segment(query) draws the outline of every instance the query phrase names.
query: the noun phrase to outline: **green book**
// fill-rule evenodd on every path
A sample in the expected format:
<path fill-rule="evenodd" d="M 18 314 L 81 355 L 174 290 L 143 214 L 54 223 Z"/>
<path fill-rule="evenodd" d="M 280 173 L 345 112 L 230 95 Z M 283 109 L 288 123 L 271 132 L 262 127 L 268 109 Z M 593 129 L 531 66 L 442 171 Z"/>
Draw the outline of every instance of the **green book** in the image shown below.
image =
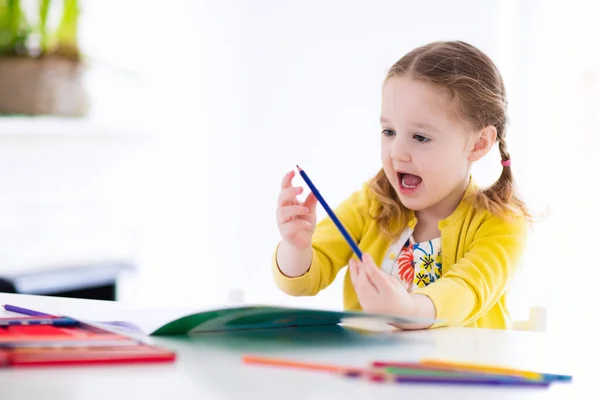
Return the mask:
<path fill-rule="evenodd" d="M 216 307 L 198 311 L 178 312 L 174 311 L 170 312 L 142 311 L 136 314 L 135 320 L 130 319 L 125 322 L 102 322 L 105 324 L 120 329 L 152 336 L 179 335 L 192 335 L 207 332 L 215 332 L 260 329 L 271 329 L 297 327 L 314 327 L 323 326 L 346 325 L 368 329 L 375 326 L 392 328 L 394 323 L 425 322 L 432 323 L 436 321 L 357 312 L 265 305 L 245 305 L 235 306 Z"/>

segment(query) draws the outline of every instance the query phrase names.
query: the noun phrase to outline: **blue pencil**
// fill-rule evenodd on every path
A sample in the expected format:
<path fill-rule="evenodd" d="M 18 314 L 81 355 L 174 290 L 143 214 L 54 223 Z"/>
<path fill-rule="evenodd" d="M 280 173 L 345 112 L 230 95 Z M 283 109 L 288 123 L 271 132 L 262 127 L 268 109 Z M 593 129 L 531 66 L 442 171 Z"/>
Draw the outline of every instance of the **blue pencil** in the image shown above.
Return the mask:
<path fill-rule="evenodd" d="M 363 372 L 349 371 L 341 374 L 349 378 L 360 379 L 365 379 L 372 382 L 408 384 L 430 384 L 463 385 L 508 386 L 549 387 L 551 382 L 546 381 L 522 379 L 506 379 L 494 377 L 466 377 L 421 376 L 370 372 Z"/>
<path fill-rule="evenodd" d="M 7 304 L 3 304 L 3 308 L 8 311 L 21 314 L 30 316 L 47 317 L 52 317 L 52 315 L 29 309 L 17 306 Z"/>
<path fill-rule="evenodd" d="M 27 318 L 15 319 L 9 318 L 7 319 L 0 319 L 0 327 L 5 326 L 26 326 L 33 325 L 38 326 L 38 325 L 61 326 L 74 326 L 79 325 L 79 322 L 71 318 Z"/>
<path fill-rule="evenodd" d="M 301 176 L 314 194 L 317 199 L 348 243 L 358 258 L 358 259 L 362 261 L 362 253 L 358 246 L 349 234 L 342 224 L 333 211 L 326 202 L 320 193 L 307 175 L 302 168 L 297 165 L 297 167 Z"/>

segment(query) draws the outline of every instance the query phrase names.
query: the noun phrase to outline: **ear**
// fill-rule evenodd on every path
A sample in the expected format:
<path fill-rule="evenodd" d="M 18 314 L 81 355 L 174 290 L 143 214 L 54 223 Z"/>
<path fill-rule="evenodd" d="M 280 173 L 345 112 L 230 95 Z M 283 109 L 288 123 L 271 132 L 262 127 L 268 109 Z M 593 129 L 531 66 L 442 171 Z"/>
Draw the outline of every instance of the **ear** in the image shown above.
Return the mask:
<path fill-rule="evenodd" d="M 495 127 L 491 125 L 489 125 L 474 135 L 472 144 L 472 148 L 468 156 L 468 160 L 472 162 L 477 161 L 486 155 L 490 150 L 496 141 L 497 135 L 497 131 Z"/>

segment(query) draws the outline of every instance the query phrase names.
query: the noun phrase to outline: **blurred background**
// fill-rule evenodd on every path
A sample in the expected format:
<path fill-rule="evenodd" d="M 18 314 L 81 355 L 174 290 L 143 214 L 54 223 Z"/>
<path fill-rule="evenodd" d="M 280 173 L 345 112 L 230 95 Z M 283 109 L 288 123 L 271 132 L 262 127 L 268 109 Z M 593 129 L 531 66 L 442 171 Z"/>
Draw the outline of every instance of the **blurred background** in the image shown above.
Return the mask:
<path fill-rule="evenodd" d="M 591 312 L 597 256 L 595 250 L 600 163 L 600 65 L 598 4 L 586 1 L 531 0 L 378 1 L 172 0 L 92 0 L 0 1 L 0 276 L 4 291 L 113 299 L 141 306 L 198 307 L 226 302 L 230 289 L 243 289 L 246 301 L 341 308 L 341 278 L 315 298 L 291 298 L 278 291 L 271 278 L 270 261 L 279 237 L 274 218 L 281 177 L 299 163 L 334 207 L 379 169 L 379 91 L 388 68 L 406 52 L 430 41 L 459 39 L 472 43 L 491 56 L 501 70 L 508 90 L 510 120 L 508 145 L 520 190 L 534 211 L 547 216 L 535 226 L 524 262 L 511 291 L 510 305 L 516 318 L 526 318 L 531 306 L 540 305 L 548 309 L 548 331 L 563 331 L 581 323 Z M 491 184 L 501 172 L 496 148 L 472 172 L 481 185 Z"/>

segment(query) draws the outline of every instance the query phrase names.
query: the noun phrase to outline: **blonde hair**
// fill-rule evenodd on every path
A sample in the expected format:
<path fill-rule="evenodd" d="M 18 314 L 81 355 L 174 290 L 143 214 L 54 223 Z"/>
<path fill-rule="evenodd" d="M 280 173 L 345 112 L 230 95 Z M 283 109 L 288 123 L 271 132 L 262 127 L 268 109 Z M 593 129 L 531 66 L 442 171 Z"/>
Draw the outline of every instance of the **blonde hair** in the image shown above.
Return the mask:
<path fill-rule="evenodd" d="M 430 83 L 449 91 L 458 116 L 469 122 L 474 129 L 482 129 L 487 126 L 494 126 L 497 131 L 497 139 L 501 160 L 505 162 L 511 160 L 506 146 L 507 105 L 505 88 L 502 77 L 491 59 L 477 48 L 462 41 L 436 42 L 414 49 L 399 60 L 390 68 L 386 80 L 393 77 L 405 76 Z M 524 201 L 518 197 L 510 165 L 503 165 L 501 174 L 497 181 L 488 188 L 476 191 L 473 197 L 469 199 L 476 208 L 487 210 L 495 215 L 531 218 Z M 401 202 L 382 169 L 370 180 L 370 188 L 381 204 L 373 216 L 383 233 L 391 237 L 397 236 L 406 224 L 407 209 Z"/>

